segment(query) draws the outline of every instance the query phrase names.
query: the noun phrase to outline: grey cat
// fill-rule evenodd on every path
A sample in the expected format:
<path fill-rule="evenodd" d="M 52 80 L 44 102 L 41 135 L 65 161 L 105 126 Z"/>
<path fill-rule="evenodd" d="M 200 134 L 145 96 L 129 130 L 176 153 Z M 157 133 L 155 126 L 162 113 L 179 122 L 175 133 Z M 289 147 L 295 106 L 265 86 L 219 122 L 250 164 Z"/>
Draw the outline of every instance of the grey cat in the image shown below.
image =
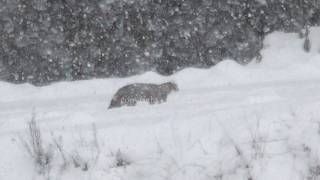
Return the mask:
<path fill-rule="evenodd" d="M 178 85 L 172 82 L 165 82 L 167 83 L 159 84 L 160 85 L 154 84 L 142 83 L 138 83 L 127 85 L 119 89 L 113 97 L 110 104 L 109 109 L 124 106 L 134 106 L 139 102 L 147 102 L 151 104 L 166 102 L 168 94 L 169 94 L 174 91 L 178 91 Z"/>

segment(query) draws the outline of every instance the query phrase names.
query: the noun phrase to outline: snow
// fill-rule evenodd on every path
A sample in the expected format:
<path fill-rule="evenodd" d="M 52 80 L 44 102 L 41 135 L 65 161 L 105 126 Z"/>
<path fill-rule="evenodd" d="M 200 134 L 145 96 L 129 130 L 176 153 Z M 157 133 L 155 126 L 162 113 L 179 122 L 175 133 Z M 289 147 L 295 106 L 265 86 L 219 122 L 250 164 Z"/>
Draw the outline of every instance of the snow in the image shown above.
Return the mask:
<path fill-rule="evenodd" d="M 99 180 L 105 179 L 116 180 L 160 180 L 164 179 L 183 180 L 224 180 L 239 179 L 265 180 L 276 179 L 287 180 L 320 179 L 320 28 L 312 28 L 310 36 L 312 47 L 310 54 L 303 51 L 303 39 L 299 39 L 297 34 L 289 34 L 277 32 L 268 36 L 264 43 L 265 47 L 262 52 L 263 60 L 259 63 L 253 62 L 245 67 L 230 60 L 223 61 L 211 69 L 186 69 L 172 76 L 165 77 L 151 72 L 128 78 L 101 79 L 71 82 L 62 82 L 43 87 L 35 87 L 28 84 L 16 85 L 0 82 L 0 156 L 0 180 L 37 179 L 84 180 L 90 179 Z M 129 83 L 140 82 L 160 83 L 172 80 L 178 84 L 179 91 L 169 95 L 167 103 L 156 105 L 139 104 L 138 106 L 118 108 L 107 110 L 109 103 L 116 90 Z M 54 156 L 50 166 L 44 174 L 39 174 L 23 143 L 28 137 L 28 123 L 33 113 L 42 133 L 44 147 L 51 145 Z M 69 163 L 63 167 L 63 159 L 54 143 L 59 141 Z M 71 157 L 78 157 L 80 164 L 78 169 L 72 162 Z M 88 169 L 83 168 L 87 162 Z"/>

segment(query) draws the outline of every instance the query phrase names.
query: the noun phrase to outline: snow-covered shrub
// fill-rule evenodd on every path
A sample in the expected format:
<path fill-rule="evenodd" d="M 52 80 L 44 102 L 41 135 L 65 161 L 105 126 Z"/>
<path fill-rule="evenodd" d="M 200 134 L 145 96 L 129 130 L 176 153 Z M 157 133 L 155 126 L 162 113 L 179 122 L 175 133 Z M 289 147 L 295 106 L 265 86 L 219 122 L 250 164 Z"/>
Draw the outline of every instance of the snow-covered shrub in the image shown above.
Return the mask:
<path fill-rule="evenodd" d="M 87 171 L 92 167 L 96 165 L 99 160 L 100 156 L 100 146 L 98 142 L 97 135 L 97 133 L 95 125 L 93 123 L 92 128 L 92 139 L 90 140 L 84 139 L 70 143 L 73 145 L 70 147 L 65 147 L 62 140 L 62 137 L 59 138 L 54 140 L 56 148 L 60 154 L 61 158 L 63 162 L 61 168 L 64 169 L 71 168 L 69 167 L 77 168 L 81 169 L 83 171 Z"/>
<path fill-rule="evenodd" d="M 59 175 L 68 171 L 73 168 L 78 169 L 78 168 L 84 171 L 88 171 L 92 167 L 99 161 L 100 153 L 100 147 L 97 138 L 97 133 L 95 125 L 92 126 L 92 140 L 88 141 L 85 139 L 81 139 L 80 145 L 76 143 L 71 143 L 71 146 L 65 146 L 63 142 L 64 138 L 61 136 L 58 138 L 53 137 L 50 139 L 44 138 L 40 129 L 36 121 L 34 113 L 31 120 L 28 123 L 28 130 L 25 137 L 24 135 L 19 137 L 22 143 L 24 149 L 31 158 L 35 167 L 37 173 L 42 177 L 49 177 L 55 175 Z"/>
<path fill-rule="evenodd" d="M 115 157 L 114 155 L 115 159 L 114 166 L 117 167 L 123 167 L 127 166 L 131 164 L 131 162 L 128 157 L 125 156 L 120 150 L 120 148 L 115 155 Z"/>
<path fill-rule="evenodd" d="M 74 168 L 78 168 L 82 170 L 83 171 L 88 171 L 89 169 L 90 168 L 96 164 L 96 160 L 99 160 L 88 156 L 92 152 L 89 152 L 89 149 L 93 149 L 90 147 L 83 147 L 79 150 L 78 148 L 73 150 L 69 153 L 69 160 L 73 166 Z"/>
<path fill-rule="evenodd" d="M 71 156 L 70 154 L 70 158 L 72 159 L 72 162 L 75 168 L 79 168 L 83 171 L 87 171 L 89 169 L 89 165 L 88 161 L 84 160 L 78 152 L 74 152 Z"/>
<path fill-rule="evenodd" d="M 43 138 L 40 130 L 36 122 L 35 117 L 33 114 L 31 121 L 28 122 L 28 129 L 27 138 L 20 138 L 27 152 L 33 160 L 36 168 L 39 174 L 44 174 L 49 172 L 52 164 L 53 158 L 53 148 L 52 144 L 47 144 L 47 143 L 43 141 Z"/>
<path fill-rule="evenodd" d="M 315 166 L 309 167 L 309 175 L 307 179 L 310 180 L 316 180 L 320 178 L 320 164 L 318 164 Z"/>

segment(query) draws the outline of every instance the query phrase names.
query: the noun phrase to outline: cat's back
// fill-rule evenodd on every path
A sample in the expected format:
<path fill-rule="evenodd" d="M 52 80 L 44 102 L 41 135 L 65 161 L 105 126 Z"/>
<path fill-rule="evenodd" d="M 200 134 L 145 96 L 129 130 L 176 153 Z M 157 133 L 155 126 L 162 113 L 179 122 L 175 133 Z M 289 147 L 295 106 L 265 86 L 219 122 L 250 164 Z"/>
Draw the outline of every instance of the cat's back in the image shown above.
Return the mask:
<path fill-rule="evenodd" d="M 116 94 L 119 95 L 127 95 L 138 94 L 144 92 L 150 91 L 154 91 L 158 89 L 158 85 L 154 84 L 146 83 L 133 83 L 135 84 L 130 84 L 123 87 L 118 90 Z"/>

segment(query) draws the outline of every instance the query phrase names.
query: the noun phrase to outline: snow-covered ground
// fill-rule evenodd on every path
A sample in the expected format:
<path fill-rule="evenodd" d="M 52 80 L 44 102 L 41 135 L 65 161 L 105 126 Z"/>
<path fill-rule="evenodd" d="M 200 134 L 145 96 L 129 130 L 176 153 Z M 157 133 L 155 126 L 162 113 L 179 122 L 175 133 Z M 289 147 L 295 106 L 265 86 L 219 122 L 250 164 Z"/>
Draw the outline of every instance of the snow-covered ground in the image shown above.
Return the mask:
<path fill-rule="evenodd" d="M 102 79 L 73 82 L 63 82 L 44 87 L 34 87 L 28 84 L 16 85 L 0 82 L 0 180 L 28 180 L 39 179 L 62 180 L 237 180 L 320 180 L 320 28 L 312 28 L 311 35 L 312 50 L 309 54 L 302 50 L 303 40 L 296 34 L 274 33 L 266 38 L 262 62 L 253 62 L 246 66 L 239 65 L 232 61 L 224 61 L 211 69 L 187 69 L 169 77 L 163 77 L 151 72 L 138 76 L 122 79 Z M 126 107 L 107 110 L 109 103 L 116 90 L 126 84 L 136 82 L 146 82 L 159 83 L 174 80 L 179 86 L 179 91 L 169 95 L 167 103 L 150 106 L 142 103 L 135 107 Z M 49 152 L 51 158 L 43 169 L 38 166 L 28 152 L 26 145 L 29 141 L 28 123 L 34 116 L 42 135 L 42 145 L 45 152 Z"/>

